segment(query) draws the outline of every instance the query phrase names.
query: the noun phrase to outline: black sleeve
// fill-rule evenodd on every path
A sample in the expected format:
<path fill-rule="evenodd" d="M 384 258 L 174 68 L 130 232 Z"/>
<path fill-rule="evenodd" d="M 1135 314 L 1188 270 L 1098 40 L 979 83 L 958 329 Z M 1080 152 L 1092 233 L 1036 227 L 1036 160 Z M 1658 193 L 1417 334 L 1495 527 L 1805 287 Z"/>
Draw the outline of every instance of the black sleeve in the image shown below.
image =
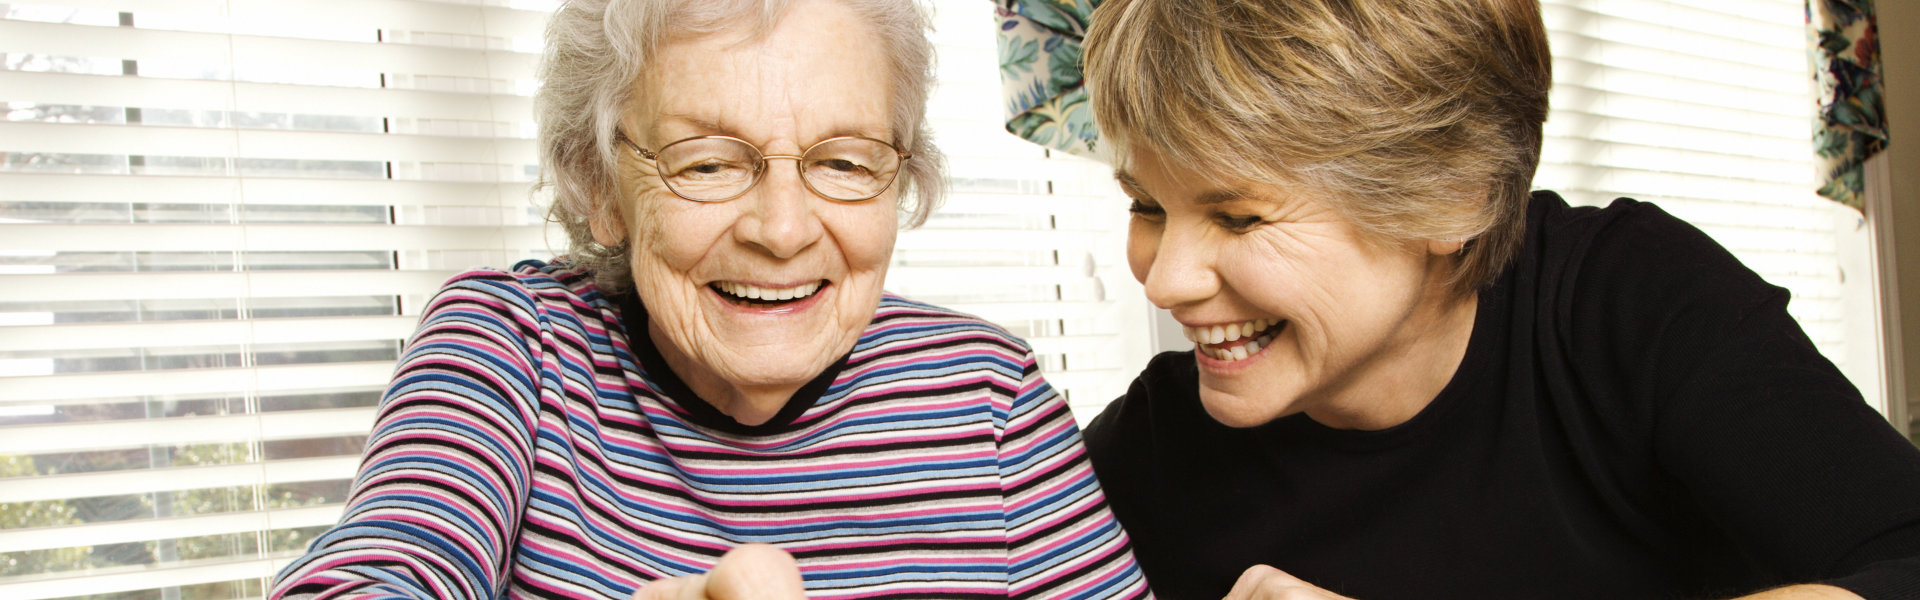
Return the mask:
<path fill-rule="evenodd" d="M 1579 269 L 1584 293 L 1572 302 L 1572 327 L 1611 330 L 1582 332 L 1576 339 L 1607 339 L 1593 358 L 1622 380 L 1622 392 L 1643 399 L 1641 417 L 1651 429 L 1653 463 L 1678 481 L 1686 497 L 1752 561 L 1786 583 L 1828 583 L 1870 598 L 1920 598 L 1920 452 L 1863 401 L 1855 387 L 1821 354 L 1787 310 L 1788 292 L 1766 283 L 1705 234 L 1649 205 L 1638 205 L 1595 239 Z"/>

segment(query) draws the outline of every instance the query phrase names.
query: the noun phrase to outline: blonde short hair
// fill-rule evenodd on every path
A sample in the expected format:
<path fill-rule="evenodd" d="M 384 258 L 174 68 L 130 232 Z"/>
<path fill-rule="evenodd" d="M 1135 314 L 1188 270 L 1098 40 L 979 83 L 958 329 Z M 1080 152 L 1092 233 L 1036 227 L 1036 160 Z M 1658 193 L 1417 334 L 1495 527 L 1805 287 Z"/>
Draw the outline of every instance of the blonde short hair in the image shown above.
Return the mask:
<path fill-rule="evenodd" d="M 1308 189 L 1381 240 L 1466 240 L 1450 289 L 1462 296 L 1495 281 L 1521 245 L 1531 181 L 1537 166 L 1551 80 L 1551 58 L 1537 0 L 1109 0 L 1095 12 L 1085 46 L 1087 80 L 1097 122 L 1120 156 L 1130 144 L 1151 148 L 1174 164 L 1213 165 L 1199 170 L 1218 177 Z"/>
<path fill-rule="evenodd" d="M 618 205 L 616 126 L 646 88 L 641 78 L 657 48 L 670 40 L 741 28 L 756 37 L 770 32 L 793 3 L 789 0 L 568 0 L 553 14 L 546 32 L 546 50 L 538 72 L 543 84 L 534 98 L 541 166 L 540 188 L 554 190 L 548 220 L 561 224 L 569 240 L 568 260 L 589 270 L 603 290 L 616 293 L 631 284 L 628 242 L 610 247 L 595 242 L 591 231 L 596 220 L 617 221 Z M 892 66 L 882 75 L 890 85 L 892 108 L 889 120 L 895 144 L 911 154 L 898 181 L 902 225 L 909 228 L 923 223 L 943 196 L 943 159 L 926 120 L 926 105 L 933 83 L 933 47 L 926 35 L 931 23 L 914 0 L 842 0 L 871 26 Z M 819 32 L 824 38 L 837 32 Z"/>

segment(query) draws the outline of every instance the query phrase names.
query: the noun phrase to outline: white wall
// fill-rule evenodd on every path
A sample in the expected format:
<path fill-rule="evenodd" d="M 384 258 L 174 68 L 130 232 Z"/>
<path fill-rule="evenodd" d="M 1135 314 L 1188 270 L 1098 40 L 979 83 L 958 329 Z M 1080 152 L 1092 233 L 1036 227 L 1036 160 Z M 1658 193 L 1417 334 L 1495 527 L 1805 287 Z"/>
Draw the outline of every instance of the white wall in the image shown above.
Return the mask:
<path fill-rule="evenodd" d="M 1898 254 L 1895 259 L 1892 287 L 1898 294 L 1898 305 L 1891 308 L 1898 316 L 1900 330 L 1893 333 L 1890 345 L 1898 345 L 1902 359 L 1909 419 L 1920 414 L 1920 2 L 1897 0 L 1877 3 L 1879 40 L 1881 44 L 1887 108 L 1891 141 L 1886 153 L 1886 169 L 1891 189 L 1890 212 L 1872 217 L 1887 219 Z M 1909 434 L 1920 434 L 1920 427 L 1910 427 Z"/>

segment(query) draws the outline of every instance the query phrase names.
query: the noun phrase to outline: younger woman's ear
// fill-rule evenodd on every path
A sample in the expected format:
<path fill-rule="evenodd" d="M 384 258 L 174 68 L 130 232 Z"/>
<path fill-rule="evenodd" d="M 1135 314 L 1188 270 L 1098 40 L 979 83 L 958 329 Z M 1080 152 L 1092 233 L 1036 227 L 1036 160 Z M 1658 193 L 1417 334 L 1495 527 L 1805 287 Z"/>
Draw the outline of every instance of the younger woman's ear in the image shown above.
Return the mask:
<path fill-rule="evenodd" d="M 1426 242 L 1427 250 L 1430 254 L 1437 255 L 1449 255 L 1459 253 L 1464 246 L 1465 239 L 1444 239 L 1442 240 L 1429 240 Z"/>

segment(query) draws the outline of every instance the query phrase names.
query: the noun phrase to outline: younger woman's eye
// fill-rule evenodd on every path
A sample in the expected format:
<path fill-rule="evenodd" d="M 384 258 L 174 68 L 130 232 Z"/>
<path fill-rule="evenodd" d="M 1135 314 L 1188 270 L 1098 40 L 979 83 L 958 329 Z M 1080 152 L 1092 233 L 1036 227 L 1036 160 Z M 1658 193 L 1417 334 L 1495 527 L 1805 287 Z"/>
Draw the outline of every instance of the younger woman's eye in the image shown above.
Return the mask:
<path fill-rule="evenodd" d="M 1215 217 L 1216 221 L 1222 228 L 1236 232 L 1244 232 L 1252 229 L 1264 222 L 1261 217 L 1255 216 L 1220 214 Z"/>
<path fill-rule="evenodd" d="M 1130 203 L 1128 211 L 1138 217 L 1152 219 L 1156 219 L 1164 216 L 1164 209 L 1157 205 L 1149 204 L 1134 198 Z"/>

